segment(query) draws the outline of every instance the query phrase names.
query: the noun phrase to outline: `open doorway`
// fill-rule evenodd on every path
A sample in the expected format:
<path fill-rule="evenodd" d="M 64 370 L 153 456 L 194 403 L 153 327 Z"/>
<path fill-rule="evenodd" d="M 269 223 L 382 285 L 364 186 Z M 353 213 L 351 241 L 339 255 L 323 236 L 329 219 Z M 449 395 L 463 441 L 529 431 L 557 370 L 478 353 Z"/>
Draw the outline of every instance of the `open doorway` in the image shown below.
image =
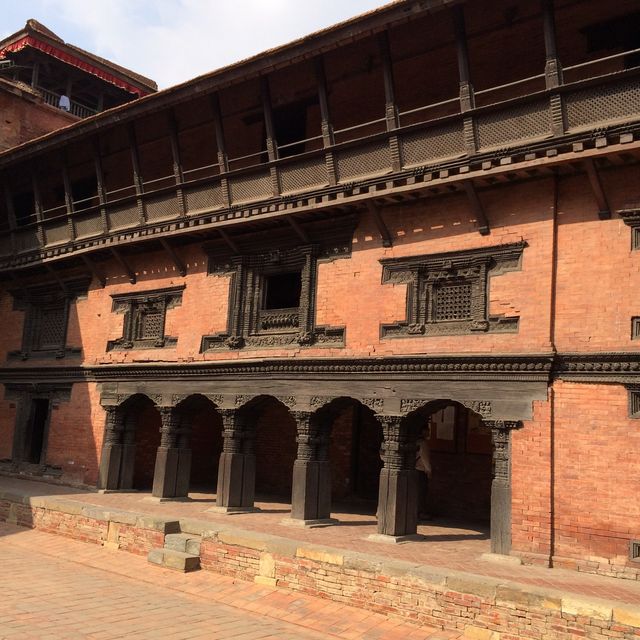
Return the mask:
<path fill-rule="evenodd" d="M 47 434 L 50 415 L 50 400 L 45 398 L 34 398 L 31 402 L 28 419 L 26 427 L 22 460 L 31 464 L 44 464 L 45 459 Z"/>

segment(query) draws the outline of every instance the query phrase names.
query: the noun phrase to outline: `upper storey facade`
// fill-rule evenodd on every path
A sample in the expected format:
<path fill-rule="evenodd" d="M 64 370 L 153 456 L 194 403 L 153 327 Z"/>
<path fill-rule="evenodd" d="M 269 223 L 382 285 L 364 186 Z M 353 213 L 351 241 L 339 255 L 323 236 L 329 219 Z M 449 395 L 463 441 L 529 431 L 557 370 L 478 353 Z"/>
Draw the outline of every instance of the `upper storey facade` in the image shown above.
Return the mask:
<path fill-rule="evenodd" d="M 355 356 L 411 354 L 432 353 L 453 351 L 550 354 L 555 350 L 638 350 L 632 274 L 638 267 L 638 218 L 632 208 L 640 131 L 640 63 L 632 26 L 638 19 L 636 2 L 500 1 L 491 3 L 399 2 L 300 41 L 103 114 L 0 155 L 0 272 L 14 278 L 5 288 L 13 293 L 3 344 L 17 359 L 47 350 L 59 356 L 83 350 L 85 364 L 127 361 L 133 349 L 141 360 L 157 360 L 158 348 L 168 360 L 223 359 L 243 354 L 288 355 L 292 346 L 311 356 Z M 67 300 L 93 277 L 88 301 L 64 302 L 37 287 L 45 280 L 59 285 Z M 620 321 L 598 313 L 583 321 L 596 296 L 616 296 Z M 583 284 L 590 277 L 604 285 L 586 295 Z M 202 299 L 215 302 L 205 315 L 199 312 Z"/>

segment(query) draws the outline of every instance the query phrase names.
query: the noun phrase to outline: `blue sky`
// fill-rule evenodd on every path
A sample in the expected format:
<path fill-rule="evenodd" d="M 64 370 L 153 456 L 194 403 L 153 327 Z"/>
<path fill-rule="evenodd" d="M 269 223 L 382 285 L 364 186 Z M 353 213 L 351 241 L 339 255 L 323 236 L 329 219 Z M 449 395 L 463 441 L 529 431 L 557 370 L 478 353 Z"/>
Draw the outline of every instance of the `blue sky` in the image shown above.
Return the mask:
<path fill-rule="evenodd" d="M 386 0 L 0 0 L 1 15 L 0 38 L 19 30 L 29 17 L 37 19 L 65 40 L 156 80 L 161 88 L 167 87 L 289 41 L 384 4 Z"/>

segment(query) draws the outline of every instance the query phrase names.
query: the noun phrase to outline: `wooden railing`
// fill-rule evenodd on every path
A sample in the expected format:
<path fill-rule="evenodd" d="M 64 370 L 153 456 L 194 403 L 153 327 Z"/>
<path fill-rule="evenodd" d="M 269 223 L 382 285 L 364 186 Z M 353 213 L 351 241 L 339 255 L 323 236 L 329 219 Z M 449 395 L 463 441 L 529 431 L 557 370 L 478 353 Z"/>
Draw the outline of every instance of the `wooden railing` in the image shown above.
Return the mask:
<path fill-rule="evenodd" d="M 181 182 L 172 174 L 143 184 L 142 192 L 132 184 L 105 193 L 102 203 L 95 198 L 73 203 L 70 211 L 64 207 L 44 212 L 38 220 L 34 214 L 17 229 L 0 233 L 0 256 L 28 253 L 130 230 L 159 222 L 187 219 L 218 210 L 229 210 L 228 216 L 238 216 L 237 208 L 323 190 L 329 187 L 417 169 L 516 147 L 560 138 L 567 135 L 640 120 L 640 68 L 585 79 L 461 112 L 453 100 L 399 114 L 399 128 L 347 140 L 278 160 L 266 161 L 264 152 L 253 154 L 253 164 L 234 169 L 234 162 L 248 157 L 230 159 L 228 172 L 216 163 L 184 171 Z M 455 111 L 447 115 L 423 120 L 415 115 L 433 113 L 434 108 Z M 493 92 L 498 96 L 503 87 L 496 87 Z M 373 123 L 362 123 L 360 129 Z"/>
<path fill-rule="evenodd" d="M 74 115 L 80 118 L 85 118 L 96 114 L 97 110 L 94 109 L 70 99 L 70 107 L 69 112 Z M 41 87 L 36 87 L 37 91 L 41 94 L 44 102 L 49 105 L 59 108 L 61 95 Z"/>

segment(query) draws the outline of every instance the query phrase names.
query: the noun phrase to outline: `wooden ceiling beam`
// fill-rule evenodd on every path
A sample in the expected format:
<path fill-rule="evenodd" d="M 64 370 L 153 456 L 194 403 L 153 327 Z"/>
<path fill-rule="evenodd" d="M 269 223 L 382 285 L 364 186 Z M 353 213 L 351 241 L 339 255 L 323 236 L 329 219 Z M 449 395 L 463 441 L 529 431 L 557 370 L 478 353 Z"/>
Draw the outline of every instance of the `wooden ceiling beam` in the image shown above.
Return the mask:
<path fill-rule="evenodd" d="M 376 203 L 372 201 L 368 201 L 367 204 L 368 209 L 372 216 L 382 238 L 382 245 L 387 248 L 392 247 L 393 243 L 392 237 L 381 215 L 380 209 Z"/>
<path fill-rule="evenodd" d="M 467 180 L 463 182 L 463 187 L 466 193 L 471 209 L 477 220 L 479 233 L 482 235 L 488 235 L 490 232 L 490 226 L 485 211 L 481 202 L 474 184 L 472 180 Z"/>
<path fill-rule="evenodd" d="M 102 289 L 106 284 L 106 280 L 104 276 L 99 272 L 94 262 L 90 258 L 87 254 L 81 254 L 82 260 L 92 276 L 96 279 Z"/>
<path fill-rule="evenodd" d="M 165 251 L 170 257 L 179 273 L 182 277 L 186 276 L 187 271 L 186 266 L 176 253 L 174 248 L 171 244 L 168 239 L 164 238 L 160 238 L 160 243 Z"/>
<path fill-rule="evenodd" d="M 584 164 L 591 188 L 598 207 L 598 215 L 601 220 L 610 219 L 611 217 L 611 209 L 601 181 L 600 175 L 593 159 L 586 159 Z"/>
<path fill-rule="evenodd" d="M 118 249 L 112 247 L 111 252 L 113 256 L 125 272 L 131 284 L 136 284 L 137 278 L 135 273 Z"/>

